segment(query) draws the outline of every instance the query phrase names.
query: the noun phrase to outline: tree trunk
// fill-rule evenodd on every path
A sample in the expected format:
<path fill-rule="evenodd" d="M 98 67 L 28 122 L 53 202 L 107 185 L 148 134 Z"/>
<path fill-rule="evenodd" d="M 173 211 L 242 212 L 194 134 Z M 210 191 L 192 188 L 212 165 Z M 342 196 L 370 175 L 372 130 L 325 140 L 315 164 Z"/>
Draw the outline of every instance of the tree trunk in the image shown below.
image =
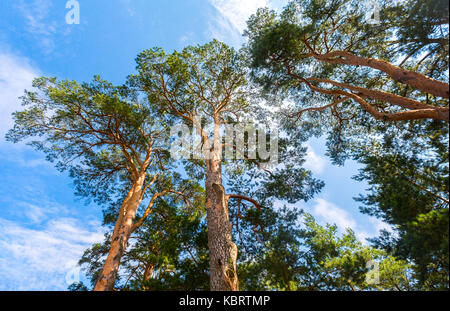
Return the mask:
<path fill-rule="evenodd" d="M 152 277 L 153 273 L 153 269 L 154 267 L 152 263 L 150 263 L 146 265 L 143 278 L 145 282 L 149 281 Z"/>
<path fill-rule="evenodd" d="M 206 159 L 207 166 L 206 175 L 206 203 L 207 215 L 208 237 L 208 246 L 210 254 L 210 289 L 213 291 L 239 291 L 236 267 L 237 253 L 237 248 L 232 239 L 232 226 L 229 217 L 228 203 L 222 182 L 221 167 L 221 151 L 220 136 L 216 126 L 214 138 L 215 143 L 209 158 Z"/>
<path fill-rule="evenodd" d="M 132 232 L 133 222 L 135 218 L 137 210 L 142 198 L 142 188 L 145 178 L 145 174 L 143 174 L 136 181 L 128 193 L 123 203 L 117 220 L 115 226 L 111 240 L 111 246 L 101 273 L 100 274 L 94 287 L 94 291 L 112 291 L 114 287 L 118 272 L 121 258 L 127 246 L 129 238 Z"/>

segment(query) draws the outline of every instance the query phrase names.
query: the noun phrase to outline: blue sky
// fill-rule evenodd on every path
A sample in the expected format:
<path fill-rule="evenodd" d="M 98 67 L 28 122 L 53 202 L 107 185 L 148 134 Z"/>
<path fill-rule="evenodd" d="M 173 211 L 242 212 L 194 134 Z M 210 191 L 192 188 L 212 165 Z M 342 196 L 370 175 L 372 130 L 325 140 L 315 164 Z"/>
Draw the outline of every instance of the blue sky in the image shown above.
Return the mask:
<path fill-rule="evenodd" d="M 18 0 L 14 1 L 0 1 L 0 233 L 0 290 L 65 290 L 73 277 L 77 275 L 76 263 L 86 247 L 104 238 L 101 226 L 101 208 L 94 205 L 86 205 L 73 195 L 72 182 L 68 176 L 59 172 L 39 154 L 24 144 L 12 144 L 5 141 L 4 134 L 12 126 L 11 113 L 21 108 L 19 98 L 25 88 L 30 88 L 32 78 L 42 75 L 88 82 L 95 73 L 114 83 L 121 83 L 135 68 L 134 59 L 139 52 L 149 47 L 160 46 L 169 51 L 191 44 L 204 43 L 215 38 L 237 47 L 245 41 L 241 35 L 246 20 L 258 7 L 269 6 L 278 10 L 285 4 L 285 0 L 170 0 L 78 0 L 80 7 L 80 24 L 66 25 L 66 0 Z M 386 226 L 379 221 L 359 213 L 358 205 L 352 198 L 363 192 L 366 185 L 355 182 L 351 178 L 357 171 L 358 165 L 350 161 L 343 167 L 334 167 L 324 155 L 324 139 L 312 139 L 308 144 L 309 149 L 306 166 L 327 183 L 323 191 L 310 202 L 296 204 L 316 216 L 320 223 L 329 222 L 336 223 L 340 228 L 351 227 L 361 240 L 376 235 L 379 229 Z"/>

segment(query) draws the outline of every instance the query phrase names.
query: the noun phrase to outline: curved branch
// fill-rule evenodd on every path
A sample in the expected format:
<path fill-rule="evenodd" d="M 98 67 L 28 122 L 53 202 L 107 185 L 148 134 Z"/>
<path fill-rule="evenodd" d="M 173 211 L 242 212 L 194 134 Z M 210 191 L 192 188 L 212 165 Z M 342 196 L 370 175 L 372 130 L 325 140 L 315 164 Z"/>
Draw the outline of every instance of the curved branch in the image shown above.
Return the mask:
<path fill-rule="evenodd" d="M 425 75 L 416 72 L 410 71 L 394 65 L 386 61 L 370 58 L 357 56 L 347 51 L 336 51 L 324 54 L 320 54 L 313 52 L 313 57 L 320 61 L 336 64 L 343 64 L 355 66 L 363 66 L 368 67 L 382 71 L 398 82 L 409 85 L 426 93 L 429 93 L 439 97 L 449 98 L 449 84 L 429 77 Z"/>
<path fill-rule="evenodd" d="M 348 99 L 348 97 L 344 97 L 342 98 L 337 100 L 327 105 L 319 107 L 312 107 L 301 110 L 290 115 L 292 116 L 290 117 L 297 116 L 297 120 L 299 119 L 304 112 L 311 111 L 322 111 L 328 108 L 332 108 L 339 104 L 340 103 Z"/>
<path fill-rule="evenodd" d="M 345 83 L 341 83 L 328 79 L 323 79 L 311 77 L 312 78 L 306 78 L 306 80 L 311 81 L 322 83 L 328 83 L 340 87 L 348 89 L 352 91 L 358 92 L 368 98 L 388 102 L 392 104 L 397 105 L 403 108 L 410 109 L 436 109 L 442 111 L 448 111 L 448 108 L 444 107 L 439 107 L 423 103 L 419 101 L 405 97 L 383 91 L 377 90 L 371 90 L 363 87 L 353 86 L 349 84 Z"/>
<path fill-rule="evenodd" d="M 243 195 L 232 194 L 228 194 L 225 196 L 226 200 L 229 200 L 231 198 L 235 198 L 241 200 L 245 200 L 251 202 L 258 210 L 259 211 L 261 207 L 257 201 L 251 198 L 247 197 Z"/>
<path fill-rule="evenodd" d="M 287 74 L 297 79 L 302 83 L 305 83 L 311 90 L 319 92 L 323 94 L 332 95 L 334 96 L 339 95 L 350 98 L 356 101 L 363 109 L 371 114 L 376 120 L 390 121 L 413 120 L 430 118 L 449 122 L 449 114 L 448 109 L 445 111 L 440 111 L 434 107 L 431 109 L 418 109 L 393 113 L 384 113 L 377 110 L 369 103 L 357 94 L 341 90 L 333 90 L 320 88 L 312 84 L 306 79 L 292 72 L 292 69 L 286 62 Z"/>

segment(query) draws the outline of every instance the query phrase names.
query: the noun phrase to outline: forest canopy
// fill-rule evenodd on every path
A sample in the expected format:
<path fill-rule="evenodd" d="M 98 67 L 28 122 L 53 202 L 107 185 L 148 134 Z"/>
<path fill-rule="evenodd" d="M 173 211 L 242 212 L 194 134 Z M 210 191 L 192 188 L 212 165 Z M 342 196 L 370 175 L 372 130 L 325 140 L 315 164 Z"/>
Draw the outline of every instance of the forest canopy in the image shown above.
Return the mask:
<path fill-rule="evenodd" d="M 103 208 L 104 241 L 88 248 L 79 261 L 91 284 L 75 283 L 68 288 L 73 291 L 92 290 L 102 291 L 209 290 L 217 291 L 260 290 L 313 291 L 326 290 L 449 290 L 449 167 L 448 163 L 449 97 L 449 3 L 441 0 L 378 1 L 376 15 L 367 16 L 368 1 L 336 0 L 293 0 L 280 12 L 262 7 L 249 18 L 245 32 L 246 43 L 239 50 L 217 40 L 170 51 L 157 46 L 143 51 L 136 56 L 136 71 L 128 76 L 122 85 L 115 85 L 97 76 L 90 82 L 80 82 L 49 77 L 38 77 L 22 97 L 23 109 L 14 113 L 14 126 L 6 136 L 12 142 L 25 141 L 46 156 L 62 172 L 67 172 L 73 180 L 75 193 L 86 200 L 92 200 Z M 351 228 L 341 233 L 335 224 L 319 224 L 309 212 L 295 207 L 314 198 L 324 188 L 324 182 L 305 167 L 306 143 L 312 136 L 326 139 L 327 155 L 335 165 L 345 165 L 347 160 L 357 161 L 362 167 L 353 179 L 370 185 L 364 194 L 355 194 L 361 213 L 378 218 L 391 226 L 393 231 L 381 231 L 378 237 L 360 242 Z M 174 158 L 173 143 L 182 138 L 188 143 L 177 145 L 181 158 Z"/>

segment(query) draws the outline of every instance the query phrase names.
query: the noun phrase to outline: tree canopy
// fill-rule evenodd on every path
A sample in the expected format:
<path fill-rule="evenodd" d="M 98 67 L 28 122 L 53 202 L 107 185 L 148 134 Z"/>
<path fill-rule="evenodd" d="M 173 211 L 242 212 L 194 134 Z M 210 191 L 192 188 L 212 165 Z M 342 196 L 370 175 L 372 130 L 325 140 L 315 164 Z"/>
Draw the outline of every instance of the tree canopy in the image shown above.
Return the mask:
<path fill-rule="evenodd" d="M 14 142 L 24 141 L 45 154 L 62 172 L 67 171 L 73 179 L 76 194 L 102 206 L 105 239 L 86 250 L 79 262 L 91 284 L 74 283 L 68 288 L 73 291 L 94 290 L 343 290 L 446 290 L 449 285 L 449 185 L 448 144 L 449 122 L 448 2 L 439 0 L 413 1 L 379 1 L 378 7 L 369 9 L 367 1 L 341 0 L 293 0 L 279 13 L 263 7 L 248 19 L 245 45 L 238 50 L 216 40 L 169 53 L 158 47 L 142 51 L 136 58 L 136 71 L 121 85 L 114 85 L 96 75 L 90 84 L 44 77 L 34 79 L 33 90 L 27 90 L 22 98 L 24 109 L 14 113 L 15 125 L 7 134 L 7 139 Z M 368 184 L 367 191 L 355 198 L 362 213 L 379 218 L 393 228 L 367 241 L 359 241 L 351 228 L 341 232 L 335 224 L 321 224 L 299 206 L 319 193 L 325 184 L 305 167 L 306 142 L 313 136 L 326 136 L 327 154 L 335 165 L 344 165 L 349 158 L 363 165 L 354 179 Z M 186 157 L 175 158 L 173 129 L 188 131 L 187 145 L 177 146 Z"/>

